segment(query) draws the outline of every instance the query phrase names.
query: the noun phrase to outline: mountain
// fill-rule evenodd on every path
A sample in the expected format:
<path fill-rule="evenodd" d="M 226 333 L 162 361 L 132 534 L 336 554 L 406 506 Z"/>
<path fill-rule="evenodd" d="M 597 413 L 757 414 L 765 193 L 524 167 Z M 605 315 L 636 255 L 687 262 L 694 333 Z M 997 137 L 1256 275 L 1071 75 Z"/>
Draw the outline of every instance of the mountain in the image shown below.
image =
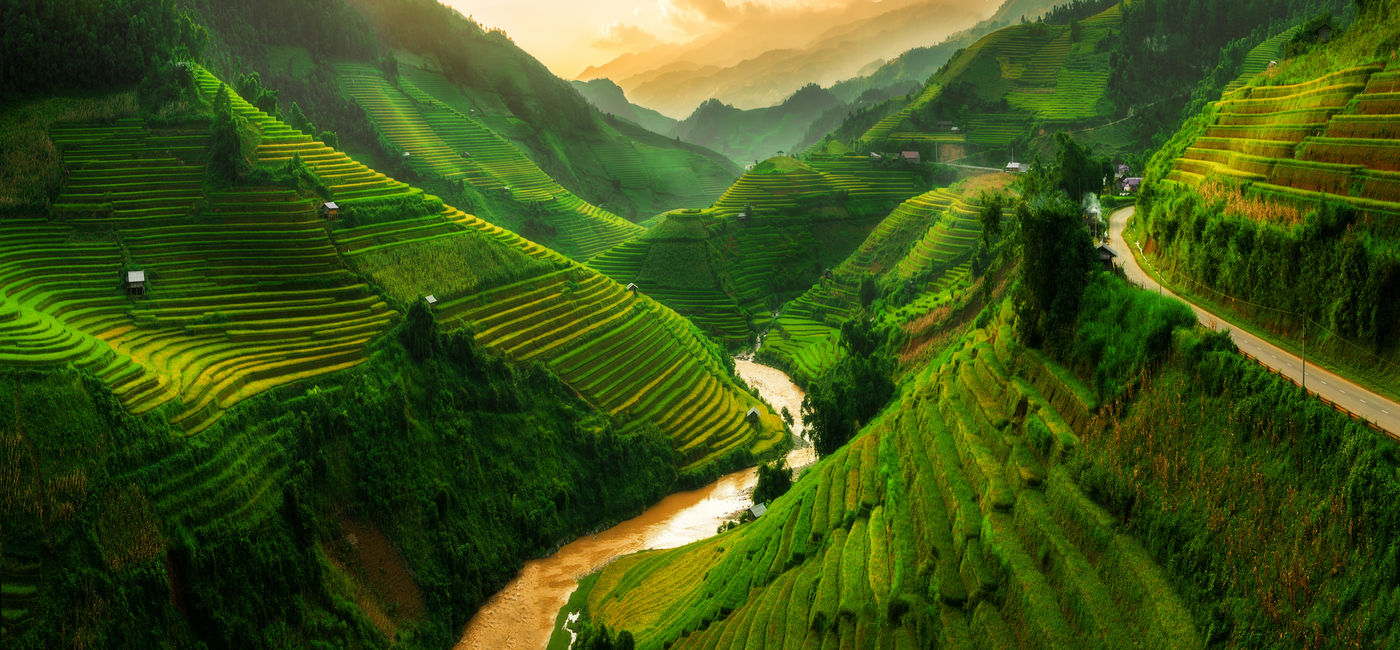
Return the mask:
<path fill-rule="evenodd" d="M 899 0 L 892 2 L 854 2 L 823 10 L 757 12 L 729 28 L 679 46 L 669 45 L 620 57 L 609 63 L 584 69 L 578 79 L 609 78 L 626 91 L 633 101 L 676 117 L 692 112 L 698 104 L 712 98 L 745 109 L 774 105 L 809 82 L 826 86 L 854 75 L 873 61 L 890 58 L 910 48 L 938 40 L 959 29 L 971 26 L 994 10 L 984 2 L 972 4 L 913 0 Z"/>
<path fill-rule="evenodd" d="M 602 78 L 586 81 L 573 81 L 572 83 L 582 96 L 602 112 L 634 123 L 656 133 L 669 135 L 674 129 L 678 121 L 658 112 L 632 103 L 627 99 L 624 91 L 610 80 Z"/>
<path fill-rule="evenodd" d="M 832 94 L 813 83 L 802 88 L 780 104 L 769 108 L 741 110 L 712 99 L 698 107 L 695 112 L 676 126 L 673 132 L 677 137 L 721 152 L 736 160 L 755 162 L 796 147 L 811 129 L 833 121 L 827 114 L 835 115 L 837 123 L 845 114 L 847 106 Z"/>

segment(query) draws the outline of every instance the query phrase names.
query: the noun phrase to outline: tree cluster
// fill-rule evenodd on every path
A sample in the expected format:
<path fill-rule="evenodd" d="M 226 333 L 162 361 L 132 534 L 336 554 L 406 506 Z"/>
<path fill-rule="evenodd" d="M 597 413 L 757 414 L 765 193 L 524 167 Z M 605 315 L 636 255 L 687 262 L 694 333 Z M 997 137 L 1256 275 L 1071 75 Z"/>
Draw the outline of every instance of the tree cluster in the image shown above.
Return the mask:
<path fill-rule="evenodd" d="M 58 2 L 27 0 L 0 0 L 0 89 L 0 97 L 53 90 L 76 90 L 87 92 L 135 85 L 161 63 L 200 58 L 210 35 L 172 0 L 69 0 Z"/>
<path fill-rule="evenodd" d="M 425 608 L 415 620 L 389 610 L 412 647 L 447 647 L 479 606 L 512 578 L 524 562 L 603 522 L 629 517 L 676 486 L 676 459 L 669 442 L 652 427 L 624 434 L 610 418 L 586 405 L 541 365 L 515 365 L 478 347 L 466 332 L 433 334 L 430 314 L 410 310 L 410 322 L 378 343 L 369 360 L 354 369 L 244 400 L 196 438 L 181 436 L 161 414 L 132 416 L 99 381 L 72 371 L 0 371 L 0 444 L 10 450 L 17 421 L 23 421 L 34 459 L 15 466 L 15 486 L 33 485 L 49 476 L 82 476 L 60 499 L 67 514 L 43 517 L 38 507 L 0 503 L 5 557 L 42 563 L 27 619 L 5 621 L 5 647 L 185 647 L 189 648 L 382 647 L 386 640 L 362 611 L 344 578 L 357 570 L 342 521 L 348 518 L 385 534 Z M 628 634 L 613 633 L 606 644 L 582 647 L 627 648 Z M 240 512 L 210 511 L 207 499 L 238 503 Z M 144 535 L 127 532 L 144 521 Z"/>
<path fill-rule="evenodd" d="M 634 639 L 630 631 L 620 630 L 615 635 L 604 625 L 594 625 L 588 621 L 581 621 L 577 624 L 575 632 L 576 636 L 571 647 L 578 650 L 632 650 L 636 647 Z"/>
<path fill-rule="evenodd" d="M 752 497 L 755 504 L 768 503 L 786 493 L 792 487 L 792 471 L 787 466 L 785 458 L 769 463 L 760 464 L 757 469 L 757 483 Z"/>
<path fill-rule="evenodd" d="M 860 312 L 841 325 L 840 343 L 845 353 L 841 360 L 825 375 L 812 381 L 802 405 L 802 416 L 819 455 L 824 457 L 834 452 L 855 436 L 859 429 L 879 412 L 894 394 L 893 374 L 894 364 L 887 342 L 887 334 L 876 329 L 868 313 Z"/>

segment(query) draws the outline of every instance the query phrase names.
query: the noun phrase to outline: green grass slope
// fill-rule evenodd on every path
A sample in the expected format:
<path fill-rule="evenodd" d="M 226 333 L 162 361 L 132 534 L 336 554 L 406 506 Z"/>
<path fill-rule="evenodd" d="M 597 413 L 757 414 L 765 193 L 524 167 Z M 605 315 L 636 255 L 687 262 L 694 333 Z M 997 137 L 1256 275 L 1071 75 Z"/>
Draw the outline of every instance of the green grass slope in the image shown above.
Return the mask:
<path fill-rule="evenodd" d="M 589 111 L 590 131 L 568 131 L 518 117 L 508 98 L 465 85 L 457 85 L 441 74 L 417 67 L 403 68 L 400 72 L 433 99 L 474 118 L 489 129 L 520 147 L 554 179 L 575 190 L 593 203 L 608 206 L 629 219 L 638 220 L 661 211 L 708 204 L 740 173 L 732 162 L 715 151 L 668 136 L 618 118 Z"/>
<path fill-rule="evenodd" d="M 352 3 L 379 36 L 379 50 L 400 59 L 399 71 L 421 89 L 515 144 L 551 177 L 589 203 L 635 222 L 665 210 L 706 205 L 738 174 L 738 169 L 720 154 L 692 145 L 639 132 L 607 117 L 593 107 L 567 82 L 557 77 L 498 30 L 484 28 L 458 10 L 433 0 L 356 0 Z M 486 214 L 482 217 L 502 219 L 510 214 Z"/>

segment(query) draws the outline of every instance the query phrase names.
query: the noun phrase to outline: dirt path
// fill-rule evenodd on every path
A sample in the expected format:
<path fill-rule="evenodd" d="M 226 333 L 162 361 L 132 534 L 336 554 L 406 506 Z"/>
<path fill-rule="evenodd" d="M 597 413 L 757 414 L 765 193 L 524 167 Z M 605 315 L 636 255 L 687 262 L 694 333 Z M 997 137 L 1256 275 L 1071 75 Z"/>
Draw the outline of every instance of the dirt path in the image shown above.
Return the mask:
<path fill-rule="evenodd" d="M 1123 267 L 1128 279 L 1139 286 L 1181 299 L 1193 309 L 1201 323 L 1212 329 L 1227 331 L 1241 351 L 1263 364 L 1298 383 L 1306 372 L 1306 386 L 1308 391 L 1339 407 L 1375 424 L 1395 438 L 1400 438 L 1400 403 L 1394 402 L 1310 362 L 1305 367 L 1301 358 L 1231 324 L 1216 314 L 1200 307 L 1164 288 L 1143 270 L 1137 259 L 1140 249 L 1136 242 L 1129 244 L 1124 238 L 1124 228 L 1135 212 L 1134 206 L 1118 210 L 1111 215 L 1109 230 L 1111 245 L 1119 254 L 1116 262 Z"/>

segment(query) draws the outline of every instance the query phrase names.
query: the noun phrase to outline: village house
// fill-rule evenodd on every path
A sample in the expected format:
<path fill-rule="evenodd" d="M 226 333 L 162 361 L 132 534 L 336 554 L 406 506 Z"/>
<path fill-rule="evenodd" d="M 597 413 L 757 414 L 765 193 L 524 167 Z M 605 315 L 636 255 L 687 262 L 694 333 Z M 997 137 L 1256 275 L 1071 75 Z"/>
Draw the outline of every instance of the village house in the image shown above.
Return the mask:
<path fill-rule="evenodd" d="M 134 270 L 125 272 L 125 285 L 129 295 L 134 296 L 143 296 L 146 286 L 146 273 L 142 270 Z"/>

